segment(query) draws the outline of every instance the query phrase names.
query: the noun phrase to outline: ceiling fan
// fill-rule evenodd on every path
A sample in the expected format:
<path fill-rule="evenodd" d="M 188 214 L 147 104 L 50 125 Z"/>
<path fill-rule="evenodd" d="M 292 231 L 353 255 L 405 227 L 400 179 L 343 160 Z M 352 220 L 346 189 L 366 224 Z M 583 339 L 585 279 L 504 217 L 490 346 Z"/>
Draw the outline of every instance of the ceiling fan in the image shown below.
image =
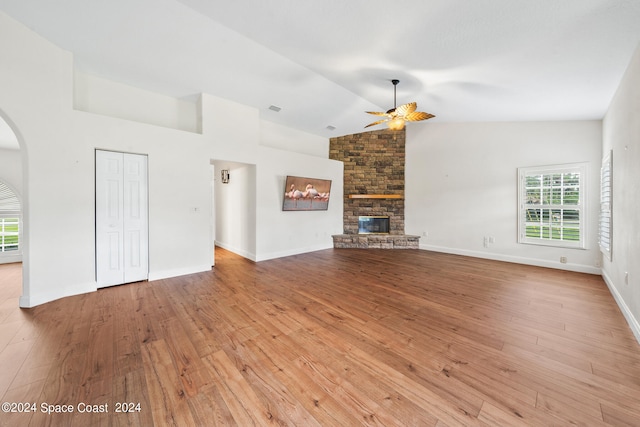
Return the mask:
<path fill-rule="evenodd" d="M 419 121 L 429 119 L 436 116 L 428 113 L 415 111 L 417 107 L 417 102 L 412 102 L 396 107 L 396 87 L 399 82 L 397 79 L 390 80 L 394 86 L 394 108 L 391 109 L 385 112 L 371 112 L 367 111 L 366 113 L 378 116 L 385 116 L 387 117 L 369 124 L 365 128 L 386 122 L 390 130 L 401 130 L 404 128 L 407 121 Z"/>

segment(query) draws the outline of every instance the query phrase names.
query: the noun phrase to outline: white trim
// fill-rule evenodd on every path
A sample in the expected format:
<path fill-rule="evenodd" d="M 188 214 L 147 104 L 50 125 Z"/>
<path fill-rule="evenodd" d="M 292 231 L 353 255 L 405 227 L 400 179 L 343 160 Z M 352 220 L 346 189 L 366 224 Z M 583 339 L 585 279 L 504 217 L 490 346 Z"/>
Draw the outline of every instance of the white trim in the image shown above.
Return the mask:
<path fill-rule="evenodd" d="M 528 258 L 501 254 L 476 251 L 436 246 L 420 244 L 418 249 L 466 256 L 485 259 L 542 267 L 583 273 L 600 275 L 602 270 L 598 267 L 580 264 L 564 263 L 543 260 L 532 258 Z"/>
<path fill-rule="evenodd" d="M 640 321 L 634 317 L 633 313 L 626 304 L 623 298 L 619 293 L 613 283 L 611 279 L 608 275 L 605 270 L 602 270 L 601 274 L 622 313 L 627 321 L 628 324 L 638 343 L 640 343 Z"/>
<path fill-rule="evenodd" d="M 244 251 L 223 243 L 216 241 L 215 245 L 226 250 L 233 252 L 243 257 L 255 262 L 267 261 L 267 260 L 296 255 L 304 253 L 319 251 L 333 248 L 333 243 L 331 242 L 324 244 L 315 245 L 302 248 L 298 248 L 285 251 L 280 251 L 263 254 L 258 258 L 255 254 Z"/>
<path fill-rule="evenodd" d="M 65 288 L 51 286 L 52 292 L 27 295 L 22 295 L 19 299 L 19 306 L 22 308 L 29 308 L 66 297 L 89 293 L 97 291 L 97 286 L 95 282 L 90 283 L 80 284 Z"/>
<path fill-rule="evenodd" d="M 66 288 L 61 290 L 54 287 L 55 291 L 47 293 L 43 293 L 35 295 L 22 295 L 19 299 L 19 306 L 22 308 L 29 308 L 66 297 L 84 294 L 98 291 L 98 286 L 96 282 L 86 284 L 81 284 Z M 159 280 L 207 271 L 211 271 L 212 267 L 208 265 L 203 265 L 189 268 L 166 270 L 150 273 L 148 281 Z M 130 284 L 135 286 L 135 282 Z"/>
<path fill-rule="evenodd" d="M 333 249 L 333 241 L 329 242 L 330 243 L 303 247 L 285 251 L 272 252 L 265 254 L 261 254 L 260 258 L 256 259 L 257 262 L 284 257 L 296 255 L 304 253 L 312 252 L 329 249 Z"/>
<path fill-rule="evenodd" d="M 214 245 L 234 253 L 255 262 L 256 261 L 256 257 L 255 253 L 252 253 L 235 247 L 218 241 L 214 241 Z"/>
<path fill-rule="evenodd" d="M 208 271 L 212 271 L 212 266 L 206 263 L 201 265 L 186 268 L 182 268 L 149 272 L 148 280 L 149 282 L 159 280 L 182 276 L 192 274 Z"/>
<path fill-rule="evenodd" d="M 4 264 L 22 262 L 22 255 L 21 253 L 8 255 L 4 255 L 4 254 L 8 254 L 11 252 L 3 252 L 5 253 L 0 253 L 0 264 Z"/>

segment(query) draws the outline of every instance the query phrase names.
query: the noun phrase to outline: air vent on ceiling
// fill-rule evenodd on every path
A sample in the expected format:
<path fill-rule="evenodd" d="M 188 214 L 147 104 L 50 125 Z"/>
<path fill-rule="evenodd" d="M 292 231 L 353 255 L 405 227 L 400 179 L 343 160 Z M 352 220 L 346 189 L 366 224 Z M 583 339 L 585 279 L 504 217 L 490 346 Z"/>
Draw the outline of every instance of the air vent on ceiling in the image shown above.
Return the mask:
<path fill-rule="evenodd" d="M 330 131 L 332 131 L 336 129 L 337 128 L 331 125 L 327 125 L 329 126 L 326 126 L 326 129 Z"/>
<path fill-rule="evenodd" d="M 268 108 L 273 111 L 278 112 L 281 110 L 281 107 L 277 107 L 277 106 L 272 105 Z"/>

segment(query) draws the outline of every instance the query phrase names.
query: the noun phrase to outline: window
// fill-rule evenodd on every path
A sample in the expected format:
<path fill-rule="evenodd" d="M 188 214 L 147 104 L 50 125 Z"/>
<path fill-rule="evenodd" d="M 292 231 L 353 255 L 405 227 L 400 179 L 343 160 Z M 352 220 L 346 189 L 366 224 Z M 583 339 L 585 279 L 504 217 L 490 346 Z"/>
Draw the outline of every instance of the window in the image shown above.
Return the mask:
<path fill-rule="evenodd" d="M 525 168 L 519 168 L 519 242 L 523 243 L 574 248 L 585 248 L 584 226 L 585 222 L 585 198 L 584 193 L 586 174 L 586 164 L 559 165 Z"/>
<path fill-rule="evenodd" d="M 17 251 L 19 248 L 19 220 L 17 217 L 13 218 L 6 218 L 0 217 L 0 252 L 4 252 Z"/>
<path fill-rule="evenodd" d="M 0 181 L 0 257 L 4 254 L 15 254 L 19 252 L 20 248 L 20 203 L 14 192 L 5 184 Z"/>
<path fill-rule="evenodd" d="M 612 259 L 611 246 L 612 212 L 611 206 L 612 198 L 612 154 L 610 151 L 603 161 L 601 171 L 600 215 L 599 222 L 599 234 L 598 239 L 601 252 L 610 260 Z"/>

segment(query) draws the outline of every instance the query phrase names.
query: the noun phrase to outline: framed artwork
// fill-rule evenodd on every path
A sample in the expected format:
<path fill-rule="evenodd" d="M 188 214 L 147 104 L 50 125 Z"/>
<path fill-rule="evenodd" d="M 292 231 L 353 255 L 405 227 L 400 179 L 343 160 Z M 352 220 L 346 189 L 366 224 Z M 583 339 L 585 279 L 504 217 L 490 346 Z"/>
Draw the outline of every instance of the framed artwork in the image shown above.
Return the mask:
<path fill-rule="evenodd" d="M 293 176 L 287 176 L 285 182 L 285 188 L 282 211 L 304 211 L 327 210 L 330 196 L 331 180 Z"/>

